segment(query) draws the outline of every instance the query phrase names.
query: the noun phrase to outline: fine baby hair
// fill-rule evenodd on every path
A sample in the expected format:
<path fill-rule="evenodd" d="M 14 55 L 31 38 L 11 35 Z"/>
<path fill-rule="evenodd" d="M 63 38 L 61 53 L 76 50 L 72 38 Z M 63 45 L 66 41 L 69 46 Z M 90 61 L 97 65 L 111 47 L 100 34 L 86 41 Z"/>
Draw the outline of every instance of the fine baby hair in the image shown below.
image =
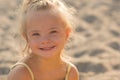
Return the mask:
<path fill-rule="evenodd" d="M 65 7 L 65 3 L 64 3 L 60 0 L 24 0 L 21 7 L 21 21 L 20 26 L 21 24 L 20 28 L 20 32 L 23 37 L 24 35 L 24 37 L 27 42 L 26 31 L 26 16 L 28 12 L 33 11 L 47 10 L 52 9 L 56 9 L 57 11 L 55 12 L 59 12 L 59 13 L 64 19 L 65 26 L 70 28 L 72 34 L 73 27 L 74 25 L 74 21 L 72 20 L 74 20 L 72 15 L 73 13 L 73 12 L 70 7 L 69 9 L 66 5 Z M 29 53 L 29 48 L 28 44 L 26 44 L 25 49 L 24 48 L 23 52 Z"/>

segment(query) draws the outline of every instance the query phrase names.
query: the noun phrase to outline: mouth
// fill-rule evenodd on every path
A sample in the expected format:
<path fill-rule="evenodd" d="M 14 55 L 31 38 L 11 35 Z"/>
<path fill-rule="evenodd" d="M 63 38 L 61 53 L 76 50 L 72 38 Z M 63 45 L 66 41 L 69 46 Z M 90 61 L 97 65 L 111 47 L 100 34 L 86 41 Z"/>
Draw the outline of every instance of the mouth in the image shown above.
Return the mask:
<path fill-rule="evenodd" d="M 51 50 L 55 48 L 55 46 L 51 46 L 53 47 L 48 47 L 38 48 L 43 51 L 47 51 Z"/>

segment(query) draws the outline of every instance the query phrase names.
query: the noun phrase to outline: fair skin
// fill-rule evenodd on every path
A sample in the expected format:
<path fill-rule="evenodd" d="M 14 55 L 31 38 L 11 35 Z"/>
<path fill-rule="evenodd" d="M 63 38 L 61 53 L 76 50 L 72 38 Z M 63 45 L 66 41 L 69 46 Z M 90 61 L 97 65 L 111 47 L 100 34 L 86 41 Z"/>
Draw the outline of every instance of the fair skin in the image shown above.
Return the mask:
<path fill-rule="evenodd" d="M 68 66 L 68 63 L 61 58 L 61 54 L 67 40 L 70 32 L 70 28 L 66 25 L 62 16 L 57 12 L 54 11 L 56 10 L 43 10 L 39 11 L 29 11 L 26 18 L 26 29 L 27 27 L 26 35 L 23 35 L 26 39 L 31 49 L 31 54 L 27 56 L 23 59 L 20 61 L 26 63 L 30 67 L 33 72 L 35 80 L 64 80 L 64 78 L 65 78 Z M 24 66 L 20 65 L 21 66 L 16 66 L 10 73 L 8 77 L 8 80 L 31 80 L 31 78 L 30 74 L 26 68 Z M 75 66 L 72 65 L 72 67 L 69 74 L 69 80 L 78 80 L 78 72 Z"/>

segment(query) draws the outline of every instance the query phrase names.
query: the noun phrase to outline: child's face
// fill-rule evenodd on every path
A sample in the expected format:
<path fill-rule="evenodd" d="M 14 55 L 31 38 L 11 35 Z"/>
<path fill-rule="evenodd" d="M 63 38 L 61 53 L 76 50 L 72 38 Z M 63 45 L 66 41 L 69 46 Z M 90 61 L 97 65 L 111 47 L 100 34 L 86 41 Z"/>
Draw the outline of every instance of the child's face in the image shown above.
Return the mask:
<path fill-rule="evenodd" d="M 29 44 L 33 54 L 40 55 L 38 56 L 45 57 L 52 57 L 56 55 L 59 56 L 61 52 L 61 51 L 64 47 L 65 44 L 68 37 L 69 32 L 69 28 L 66 28 L 61 17 L 55 13 L 50 12 L 46 10 L 47 11 L 42 11 L 30 12 L 28 13 L 26 22 L 27 28 L 27 34 L 28 44 Z"/>

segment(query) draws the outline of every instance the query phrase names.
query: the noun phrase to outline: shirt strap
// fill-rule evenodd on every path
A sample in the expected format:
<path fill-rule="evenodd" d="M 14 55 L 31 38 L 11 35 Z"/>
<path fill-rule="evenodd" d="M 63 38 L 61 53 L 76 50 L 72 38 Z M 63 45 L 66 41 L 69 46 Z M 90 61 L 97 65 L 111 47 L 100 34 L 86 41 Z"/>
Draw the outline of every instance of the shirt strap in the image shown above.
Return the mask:
<path fill-rule="evenodd" d="M 68 80 L 69 74 L 71 69 L 71 65 L 69 64 L 68 66 L 66 75 L 65 80 Z"/>
<path fill-rule="evenodd" d="M 33 72 L 32 71 L 28 65 L 24 63 L 20 62 L 16 63 L 16 64 L 12 66 L 11 70 L 15 67 L 19 65 L 23 65 L 25 68 L 26 66 L 26 68 L 29 72 L 31 76 L 32 80 L 34 80 Z"/>

